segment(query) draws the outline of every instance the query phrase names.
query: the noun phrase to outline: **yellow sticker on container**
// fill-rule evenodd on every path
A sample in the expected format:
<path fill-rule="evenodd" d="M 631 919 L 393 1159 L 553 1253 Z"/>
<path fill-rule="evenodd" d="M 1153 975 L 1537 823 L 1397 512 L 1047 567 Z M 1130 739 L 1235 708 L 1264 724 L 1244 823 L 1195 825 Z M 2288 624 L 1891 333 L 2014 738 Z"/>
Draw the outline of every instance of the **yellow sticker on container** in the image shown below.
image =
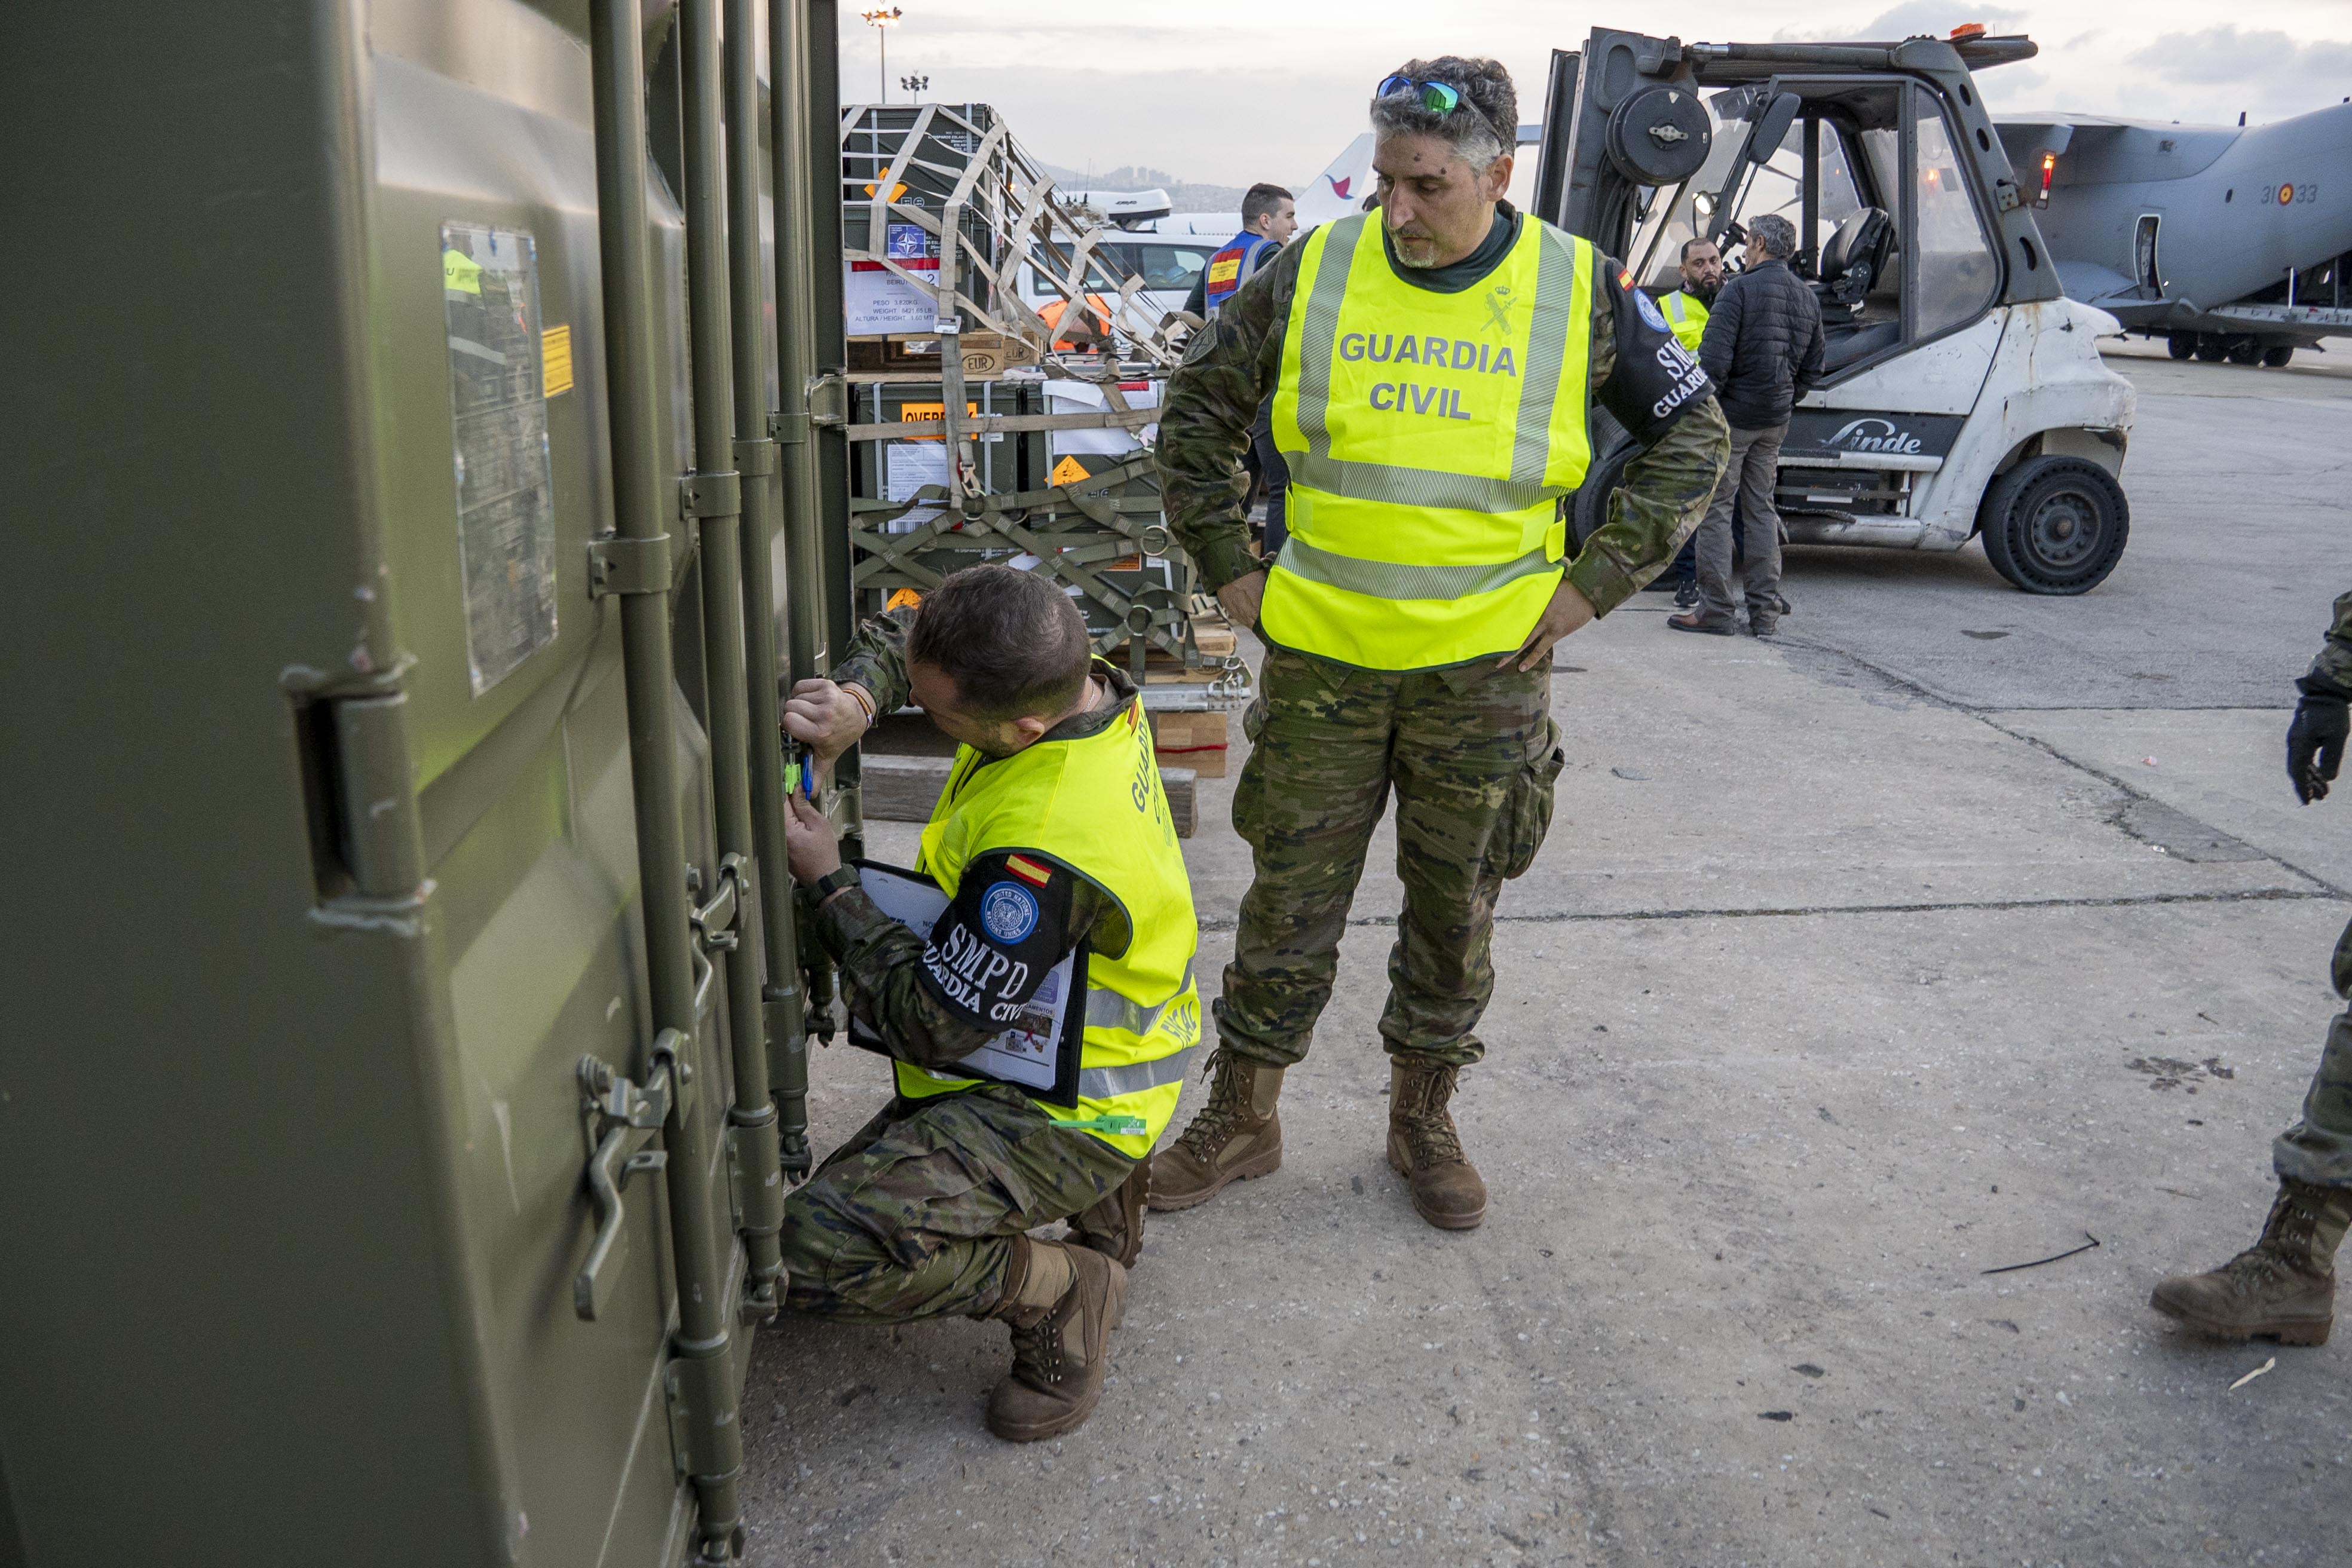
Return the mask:
<path fill-rule="evenodd" d="M 445 290 L 479 295 L 481 291 L 480 277 L 483 268 L 462 251 L 450 247 L 443 252 Z"/>
<path fill-rule="evenodd" d="M 919 403 L 910 402 L 901 405 L 900 415 L 902 423 L 943 423 L 945 403 Z M 976 417 L 980 412 L 977 402 L 967 402 L 967 417 Z M 940 436 L 914 436 L 912 439 L 940 439 Z"/>
<path fill-rule="evenodd" d="M 1089 473 L 1075 456 L 1065 456 L 1052 469 L 1049 478 L 1049 484 L 1056 486 L 1074 484 L 1089 479 Z"/>
<path fill-rule="evenodd" d="M 543 397 L 551 398 L 572 389 L 574 382 L 570 326 L 562 324 L 546 329 L 542 333 L 542 359 Z"/>

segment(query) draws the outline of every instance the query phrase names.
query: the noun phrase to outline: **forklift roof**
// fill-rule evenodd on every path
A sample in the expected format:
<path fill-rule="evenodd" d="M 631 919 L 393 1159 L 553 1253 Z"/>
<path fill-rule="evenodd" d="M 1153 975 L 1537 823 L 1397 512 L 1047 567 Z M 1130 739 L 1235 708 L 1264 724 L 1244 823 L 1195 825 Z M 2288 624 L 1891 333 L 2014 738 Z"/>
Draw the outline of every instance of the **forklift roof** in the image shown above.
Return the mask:
<path fill-rule="evenodd" d="M 1728 86 L 1761 80 L 1793 68 L 1814 72 L 1844 70 L 1874 72 L 1918 68 L 1923 62 L 1905 58 L 1922 44 L 1948 45 L 1970 71 L 2034 58 L 2039 47 L 2024 35 L 1992 37 L 1979 35 L 1942 40 L 1922 37 L 1888 42 L 1696 43 L 1684 47 L 1700 86 Z"/>

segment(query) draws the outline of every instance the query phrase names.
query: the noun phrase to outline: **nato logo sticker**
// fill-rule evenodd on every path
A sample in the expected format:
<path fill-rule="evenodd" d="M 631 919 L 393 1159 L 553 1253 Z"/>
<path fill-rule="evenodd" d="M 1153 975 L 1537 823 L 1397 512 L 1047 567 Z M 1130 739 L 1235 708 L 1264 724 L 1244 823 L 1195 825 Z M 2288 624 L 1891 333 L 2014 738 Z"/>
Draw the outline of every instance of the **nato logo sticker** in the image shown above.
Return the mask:
<path fill-rule="evenodd" d="M 1654 300 L 1645 290 L 1634 289 L 1632 294 L 1640 316 L 1654 330 L 1661 332 L 1670 332 L 1669 325 Z"/>
<path fill-rule="evenodd" d="M 1027 889 L 1012 881 L 1000 881 L 988 889 L 981 900 L 981 918 L 986 931 L 998 942 L 1010 944 L 1023 941 L 1035 929 L 1039 916 L 1037 901 Z"/>

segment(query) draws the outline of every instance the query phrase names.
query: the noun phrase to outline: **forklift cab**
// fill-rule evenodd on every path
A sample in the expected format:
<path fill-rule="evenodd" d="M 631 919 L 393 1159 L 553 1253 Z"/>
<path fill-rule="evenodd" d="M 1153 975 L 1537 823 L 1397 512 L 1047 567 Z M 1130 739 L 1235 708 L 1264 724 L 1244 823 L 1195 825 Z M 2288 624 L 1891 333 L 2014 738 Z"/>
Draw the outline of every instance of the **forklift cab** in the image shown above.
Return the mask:
<path fill-rule="evenodd" d="M 2103 478 L 2076 474 L 2062 502 L 2027 497 L 2026 558 L 1988 536 L 1988 554 L 2011 581 L 2038 593 L 2080 593 L 2111 571 L 2127 521 L 2116 475 L 2131 409 L 2130 387 L 2098 360 L 2095 340 L 2113 320 L 2062 299 L 2061 286 L 1970 71 L 2033 56 L 2026 37 L 1914 38 L 1894 43 L 1695 44 L 1598 28 L 1581 51 L 1554 51 L 1533 203 L 1536 214 L 1591 240 L 1654 293 L 1677 287 L 1683 245 L 1699 237 L 1719 244 L 1732 270 L 1749 223 L 1769 213 L 1788 218 L 1799 237 L 1791 266 L 1820 300 L 1826 342 L 1824 376 L 1791 418 L 1777 493 L 1790 540 L 1956 550 L 1978 532 L 1998 481 L 2028 460 L 2054 453 L 2103 470 Z M 1604 516 L 1612 468 L 1580 498 L 1575 524 L 1580 540 Z M 1596 451 L 1609 452 L 1614 429 L 1597 431 Z"/>
<path fill-rule="evenodd" d="M 1800 237 L 1793 269 L 1811 285 L 1823 310 L 1829 382 L 1977 321 L 1992 304 L 2001 279 L 1996 230 L 1953 151 L 1958 133 L 1937 95 L 1916 82 L 1790 76 L 1717 94 L 1706 106 L 1712 124 L 1708 162 L 1686 182 L 1638 190 L 1625 258 L 1637 281 L 1651 288 L 1675 287 L 1682 245 L 1695 237 L 1734 247 L 1759 215 L 1784 216 Z"/>

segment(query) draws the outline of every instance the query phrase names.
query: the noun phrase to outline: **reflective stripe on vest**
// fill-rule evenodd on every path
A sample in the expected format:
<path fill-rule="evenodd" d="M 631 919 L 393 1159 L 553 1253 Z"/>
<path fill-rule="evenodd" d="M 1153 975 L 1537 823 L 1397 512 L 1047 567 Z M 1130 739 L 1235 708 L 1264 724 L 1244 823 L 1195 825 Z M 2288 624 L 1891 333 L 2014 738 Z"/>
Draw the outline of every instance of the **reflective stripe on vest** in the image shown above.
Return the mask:
<path fill-rule="evenodd" d="M 1290 538 L 1270 574 L 1261 621 L 1274 642 L 1354 666 L 1393 670 L 1449 666 L 1517 648 L 1547 605 L 1559 578 L 1566 539 L 1557 503 L 1580 482 L 1591 458 L 1586 425 L 1593 256 L 1591 246 L 1528 216 L 1514 247 L 1487 279 L 1455 295 L 1419 289 L 1396 276 L 1376 223 L 1360 215 L 1321 226 L 1307 240 L 1273 411 L 1274 437 L 1290 468 Z"/>
<path fill-rule="evenodd" d="M 1139 700 L 1130 697 L 1122 711 L 1095 733 L 1069 741 L 1043 740 L 1008 757 L 991 760 L 962 747 L 923 837 L 919 867 L 953 898 L 968 864 L 992 850 L 1019 849 L 1048 864 L 1054 875 L 1082 875 L 1120 903 L 1132 932 L 1127 951 L 1115 956 L 1089 952 L 1077 1106 L 1037 1102 L 1045 1114 L 1140 1159 L 1172 1117 L 1201 1036 L 1200 1005 L 1192 968 L 1199 933 L 1190 883 Z M 899 1093 L 915 1100 L 971 1089 L 975 1081 L 899 1063 L 895 1068 Z"/>
<path fill-rule="evenodd" d="M 1674 335 L 1685 349 L 1696 354 L 1699 348 L 1708 314 L 1706 307 L 1696 298 L 1678 289 L 1662 297 Z"/>

